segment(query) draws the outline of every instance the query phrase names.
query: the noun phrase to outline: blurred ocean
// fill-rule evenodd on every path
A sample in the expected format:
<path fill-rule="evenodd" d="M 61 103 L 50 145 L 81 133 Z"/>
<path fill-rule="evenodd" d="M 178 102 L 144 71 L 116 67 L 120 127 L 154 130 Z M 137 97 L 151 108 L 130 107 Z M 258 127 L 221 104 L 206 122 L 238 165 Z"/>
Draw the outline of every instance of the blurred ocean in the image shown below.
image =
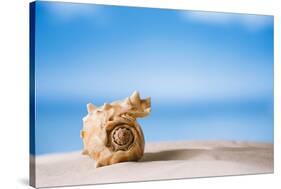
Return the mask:
<path fill-rule="evenodd" d="M 161 103 L 154 103 L 152 98 L 152 111 L 150 116 L 139 120 L 145 134 L 145 138 L 146 142 L 155 141 L 184 140 L 239 140 L 248 141 L 273 142 L 273 104 L 271 100 L 255 100 L 223 102 L 211 102 L 175 103 L 171 102 L 167 104 Z M 80 131 L 82 127 L 82 118 L 87 114 L 86 105 L 90 100 L 73 101 L 55 100 L 49 100 L 45 101 L 38 101 L 37 107 L 36 124 L 36 155 L 49 153 L 64 152 L 82 149 L 82 142 L 80 136 Z M 104 102 L 95 102 L 96 105 L 102 105 Z"/>

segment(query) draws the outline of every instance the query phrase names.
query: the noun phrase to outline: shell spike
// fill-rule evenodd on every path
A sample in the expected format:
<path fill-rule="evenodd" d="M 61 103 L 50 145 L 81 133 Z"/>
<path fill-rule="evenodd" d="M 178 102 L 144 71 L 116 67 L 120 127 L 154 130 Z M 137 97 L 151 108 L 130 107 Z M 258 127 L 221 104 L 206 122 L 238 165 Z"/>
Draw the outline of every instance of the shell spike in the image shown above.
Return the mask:
<path fill-rule="evenodd" d="M 130 97 L 130 99 L 133 105 L 139 106 L 138 105 L 140 104 L 141 98 L 140 100 L 140 95 L 138 91 L 134 91 Z"/>
<path fill-rule="evenodd" d="M 111 105 L 107 103 L 104 103 L 103 107 L 102 108 L 103 110 L 107 110 L 111 108 Z"/>
<path fill-rule="evenodd" d="M 90 103 L 87 104 L 87 109 L 88 113 L 93 113 L 96 108 L 96 106 L 94 104 Z"/>
<path fill-rule="evenodd" d="M 148 98 L 141 100 L 141 106 L 143 110 L 147 110 L 146 109 L 151 107 L 151 99 L 149 96 Z"/>

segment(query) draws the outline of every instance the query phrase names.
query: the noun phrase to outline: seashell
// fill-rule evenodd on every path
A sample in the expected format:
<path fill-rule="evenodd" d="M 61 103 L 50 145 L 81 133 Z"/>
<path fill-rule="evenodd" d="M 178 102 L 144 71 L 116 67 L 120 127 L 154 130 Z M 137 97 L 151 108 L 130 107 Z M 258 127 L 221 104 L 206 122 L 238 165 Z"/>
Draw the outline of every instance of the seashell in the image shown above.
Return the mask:
<path fill-rule="evenodd" d="M 150 98 L 141 99 L 139 93 L 135 91 L 131 96 L 123 100 L 110 103 L 105 103 L 102 107 L 97 107 L 91 103 L 87 104 L 88 115 L 83 118 L 83 128 L 81 131 L 81 137 L 83 141 L 84 148 L 82 154 L 87 155 L 96 161 L 96 167 L 100 167 L 122 162 L 139 160 L 144 155 L 144 146 L 145 144 L 143 132 L 136 119 L 140 117 L 144 117 L 149 115 L 151 110 L 151 105 Z"/>

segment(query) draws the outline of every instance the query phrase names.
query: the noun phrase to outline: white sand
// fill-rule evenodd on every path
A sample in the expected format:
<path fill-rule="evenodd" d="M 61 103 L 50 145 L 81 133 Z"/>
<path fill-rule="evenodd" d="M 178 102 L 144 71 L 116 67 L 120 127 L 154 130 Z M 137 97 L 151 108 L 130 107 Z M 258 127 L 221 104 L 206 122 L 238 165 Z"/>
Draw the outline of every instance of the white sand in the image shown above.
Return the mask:
<path fill-rule="evenodd" d="M 213 142 L 170 142 L 152 143 L 146 144 L 145 154 L 142 160 L 138 162 L 127 162 L 99 168 L 94 167 L 95 162 L 87 156 L 83 156 L 80 152 L 61 154 L 47 155 L 36 157 L 36 187 L 91 184 L 121 182 L 141 181 L 152 180 L 170 179 L 187 178 L 246 174 L 273 173 L 273 144 L 224 141 L 215 141 Z"/>

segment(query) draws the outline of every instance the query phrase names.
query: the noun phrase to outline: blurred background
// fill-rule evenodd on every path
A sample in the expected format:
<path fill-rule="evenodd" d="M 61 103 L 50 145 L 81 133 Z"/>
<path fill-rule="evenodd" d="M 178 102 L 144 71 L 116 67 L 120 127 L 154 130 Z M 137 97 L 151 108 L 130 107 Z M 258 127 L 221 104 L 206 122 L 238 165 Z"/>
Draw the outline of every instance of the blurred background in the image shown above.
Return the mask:
<path fill-rule="evenodd" d="M 150 116 L 139 120 L 145 134 L 146 142 L 159 141 L 192 140 L 236 140 L 266 142 L 273 143 L 273 16 L 221 13 L 209 12 L 140 8 L 68 3 L 46 2 L 38 1 L 36 5 L 35 63 L 36 85 L 36 118 L 35 122 L 36 144 L 36 155 L 51 153 L 64 152 L 82 149 L 82 142 L 80 136 L 80 131 L 82 127 L 82 118 L 87 114 L 86 104 L 91 102 L 98 106 L 106 102 L 111 102 L 129 96 L 134 90 L 138 90 L 143 98 L 151 96 L 152 100 L 152 111 Z"/>

